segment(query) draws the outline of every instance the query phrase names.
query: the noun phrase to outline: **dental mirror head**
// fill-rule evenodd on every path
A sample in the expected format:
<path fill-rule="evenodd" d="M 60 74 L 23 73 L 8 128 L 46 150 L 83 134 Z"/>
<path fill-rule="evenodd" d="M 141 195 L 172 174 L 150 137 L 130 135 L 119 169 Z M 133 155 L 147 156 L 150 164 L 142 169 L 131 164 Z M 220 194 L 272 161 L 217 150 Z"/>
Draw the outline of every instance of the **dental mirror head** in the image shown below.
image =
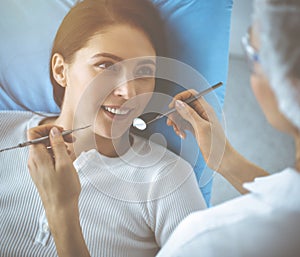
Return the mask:
<path fill-rule="evenodd" d="M 133 125 L 132 123 L 133 127 L 134 127 L 140 130 L 145 130 L 147 126 L 145 121 L 140 118 L 135 118 L 133 121 Z"/>

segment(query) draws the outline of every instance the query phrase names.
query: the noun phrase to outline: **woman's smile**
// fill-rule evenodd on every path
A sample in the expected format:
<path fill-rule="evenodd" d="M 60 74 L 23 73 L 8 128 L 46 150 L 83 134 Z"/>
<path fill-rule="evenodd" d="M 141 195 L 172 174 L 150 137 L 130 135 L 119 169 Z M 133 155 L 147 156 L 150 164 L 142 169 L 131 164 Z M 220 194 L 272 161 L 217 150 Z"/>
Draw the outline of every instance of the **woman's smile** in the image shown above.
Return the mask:
<path fill-rule="evenodd" d="M 131 108 L 128 108 L 120 106 L 107 105 L 103 105 L 102 107 L 101 105 L 101 110 L 102 108 L 106 116 L 113 120 L 126 120 L 132 115 L 130 115 L 133 111 L 135 109 Z"/>

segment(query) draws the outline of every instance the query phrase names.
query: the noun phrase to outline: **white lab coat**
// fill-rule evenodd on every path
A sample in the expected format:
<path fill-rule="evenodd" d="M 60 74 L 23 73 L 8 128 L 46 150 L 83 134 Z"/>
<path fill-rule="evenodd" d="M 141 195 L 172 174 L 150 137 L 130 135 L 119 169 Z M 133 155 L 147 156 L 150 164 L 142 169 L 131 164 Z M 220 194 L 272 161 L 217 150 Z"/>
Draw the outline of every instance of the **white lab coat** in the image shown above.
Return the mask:
<path fill-rule="evenodd" d="M 300 173 L 290 168 L 270 176 L 255 179 L 255 181 L 250 183 L 245 183 L 244 186 L 250 193 L 204 211 L 195 212 L 182 221 L 160 252 L 156 257 L 178 257 L 184 256 L 191 257 L 195 256 L 214 257 L 236 257 L 252 257 L 256 256 L 261 257 L 300 257 Z"/>

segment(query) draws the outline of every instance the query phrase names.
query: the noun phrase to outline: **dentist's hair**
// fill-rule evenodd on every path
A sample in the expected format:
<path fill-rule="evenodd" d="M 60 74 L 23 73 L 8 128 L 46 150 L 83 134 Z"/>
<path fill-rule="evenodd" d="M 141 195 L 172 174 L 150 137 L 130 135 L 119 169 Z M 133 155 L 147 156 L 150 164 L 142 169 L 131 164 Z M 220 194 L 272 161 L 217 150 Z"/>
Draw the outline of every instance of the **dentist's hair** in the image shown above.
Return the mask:
<path fill-rule="evenodd" d="M 257 22 L 260 42 L 260 53 L 262 66 L 270 82 L 272 88 L 277 98 L 279 108 L 284 115 L 300 130 L 300 0 L 255 0 L 254 22 Z"/>

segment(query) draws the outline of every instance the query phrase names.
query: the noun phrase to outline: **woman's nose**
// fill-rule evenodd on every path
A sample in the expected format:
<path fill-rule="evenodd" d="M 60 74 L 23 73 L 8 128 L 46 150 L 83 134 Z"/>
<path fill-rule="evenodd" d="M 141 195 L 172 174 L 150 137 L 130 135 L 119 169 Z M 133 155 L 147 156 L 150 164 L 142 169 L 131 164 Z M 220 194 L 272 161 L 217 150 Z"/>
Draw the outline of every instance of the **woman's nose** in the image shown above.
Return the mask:
<path fill-rule="evenodd" d="M 115 96 L 118 96 L 123 98 L 127 100 L 131 98 L 136 96 L 136 93 L 135 82 L 133 79 L 132 81 L 128 81 L 121 85 L 116 88 L 115 88 L 114 92 Z"/>

